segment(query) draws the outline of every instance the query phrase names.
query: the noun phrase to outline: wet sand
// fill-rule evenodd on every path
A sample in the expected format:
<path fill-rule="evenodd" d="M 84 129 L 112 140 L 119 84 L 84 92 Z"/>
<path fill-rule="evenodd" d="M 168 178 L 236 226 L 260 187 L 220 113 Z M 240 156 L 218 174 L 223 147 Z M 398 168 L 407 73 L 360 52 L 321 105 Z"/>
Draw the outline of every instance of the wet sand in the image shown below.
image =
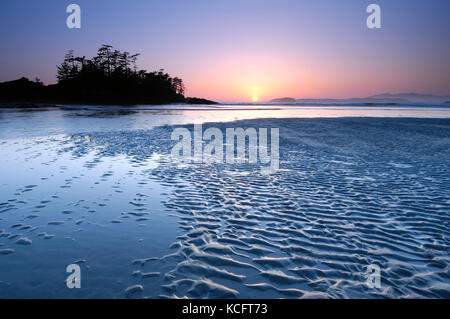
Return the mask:
<path fill-rule="evenodd" d="M 0 229 L 0 297 L 81 298 L 301 298 L 449 298 L 450 288 L 448 251 L 450 212 L 450 120 L 414 118 L 321 118 L 252 119 L 223 123 L 205 123 L 203 127 L 280 127 L 280 172 L 268 175 L 261 174 L 258 164 L 176 164 L 169 155 L 174 142 L 169 139 L 174 126 L 167 125 L 144 128 L 108 126 L 97 128 L 73 123 L 72 114 L 64 116 L 65 127 L 48 126 L 47 135 L 1 133 Z M 82 270 L 82 289 L 68 289 L 65 284 L 67 264 L 78 263 Z M 375 263 L 381 267 L 381 289 L 369 289 L 366 284 L 366 267 Z M 24 121 L 1 118 L 0 127 L 19 126 Z M 127 121 L 127 115 L 120 115 L 114 123 Z"/>

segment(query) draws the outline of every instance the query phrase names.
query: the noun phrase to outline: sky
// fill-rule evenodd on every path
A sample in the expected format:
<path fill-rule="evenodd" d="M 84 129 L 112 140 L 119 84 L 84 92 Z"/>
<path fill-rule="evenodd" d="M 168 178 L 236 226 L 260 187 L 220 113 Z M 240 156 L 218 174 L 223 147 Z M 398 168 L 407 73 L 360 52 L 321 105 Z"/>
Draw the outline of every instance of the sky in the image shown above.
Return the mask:
<path fill-rule="evenodd" d="M 77 55 L 92 57 L 102 44 L 109 44 L 120 50 L 141 54 L 138 61 L 138 68 L 150 71 L 164 69 L 173 76 L 181 77 L 187 86 L 186 95 L 207 98 L 222 102 L 237 102 L 264 101 L 281 97 L 308 98 L 335 98 L 360 97 L 389 92 L 393 93 L 412 92 L 445 95 L 450 95 L 450 0 L 347 0 L 343 1 L 327 0 L 130 0 L 52 0 L 1 0 L 0 8 L 0 81 L 14 80 L 23 76 L 33 79 L 37 76 L 47 84 L 56 82 L 56 65 L 60 64 L 69 49 L 73 49 Z M 366 26 L 367 6 L 376 2 L 381 8 L 381 29 L 370 29 Z M 81 6 L 81 29 L 68 29 L 66 8 L 71 2 Z"/>

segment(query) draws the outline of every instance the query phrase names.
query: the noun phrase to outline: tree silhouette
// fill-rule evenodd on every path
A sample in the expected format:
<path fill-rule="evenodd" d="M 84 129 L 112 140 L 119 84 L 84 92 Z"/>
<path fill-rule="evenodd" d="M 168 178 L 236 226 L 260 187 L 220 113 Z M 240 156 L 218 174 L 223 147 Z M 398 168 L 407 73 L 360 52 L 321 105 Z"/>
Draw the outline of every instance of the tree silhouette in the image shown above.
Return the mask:
<path fill-rule="evenodd" d="M 138 70 L 137 61 L 139 54 L 131 54 L 127 52 L 114 49 L 111 45 L 103 44 L 98 50 L 96 56 L 90 59 L 83 56 L 75 56 L 73 50 L 69 50 L 65 55 L 63 62 L 57 66 L 57 84 L 45 86 L 39 79 L 34 82 L 24 78 L 14 81 L 0 83 L 0 100 L 9 101 L 41 101 L 63 103 L 127 104 L 161 104 L 183 102 L 194 104 L 207 104 L 215 102 L 197 98 L 185 98 L 185 85 L 180 77 L 172 77 L 163 69 L 151 72 L 144 70 Z"/>
<path fill-rule="evenodd" d="M 111 99 L 132 101 L 155 102 L 155 103 L 184 101 L 185 88 L 183 82 L 180 78 L 176 77 L 173 78 L 161 68 L 159 71 L 151 72 L 137 69 L 137 59 L 140 54 L 131 54 L 125 51 L 116 50 L 110 45 L 103 44 L 99 49 L 96 56 L 91 59 L 86 59 L 86 57 L 78 57 L 74 56 L 74 51 L 70 50 L 65 56 L 64 60 L 57 68 L 58 85 L 62 87 L 69 97 L 75 98 L 75 95 L 87 100 L 98 99 Z"/>

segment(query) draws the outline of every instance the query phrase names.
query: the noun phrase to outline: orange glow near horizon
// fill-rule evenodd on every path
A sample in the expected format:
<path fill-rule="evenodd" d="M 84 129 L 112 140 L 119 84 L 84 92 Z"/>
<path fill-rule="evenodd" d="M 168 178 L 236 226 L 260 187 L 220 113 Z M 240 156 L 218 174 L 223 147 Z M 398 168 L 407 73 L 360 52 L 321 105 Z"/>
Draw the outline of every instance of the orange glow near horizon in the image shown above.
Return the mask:
<path fill-rule="evenodd" d="M 291 97 L 296 98 L 340 98 L 364 96 L 386 92 L 392 87 L 394 82 L 398 81 L 398 75 L 391 70 L 387 70 L 383 75 L 372 73 L 371 77 L 364 76 L 360 73 L 369 74 L 369 67 L 365 66 L 354 67 L 351 57 L 342 58 L 337 65 L 332 59 L 327 57 L 328 52 L 312 55 L 305 52 L 300 56 L 272 49 L 261 52 L 253 51 L 224 53 L 198 62 L 196 66 L 186 70 L 185 74 L 195 72 L 196 76 L 192 78 L 186 77 L 187 96 L 197 96 L 221 102 L 265 102 L 275 98 Z"/>
<path fill-rule="evenodd" d="M 252 94 L 252 101 L 254 102 L 258 102 L 259 98 L 259 88 L 255 87 L 254 87 L 252 91 L 253 91 Z"/>
<path fill-rule="evenodd" d="M 404 74 L 382 61 L 374 60 L 370 63 L 366 63 L 364 59 L 356 60 L 350 51 L 347 55 L 341 55 L 338 60 L 331 52 L 324 50 L 317 53 L 305 51 L 300 54 L 286 52 L 272 48 L 264 50 L 230 51 L 213 54 L 188 66 L 179 65 L 183 70 L 180 75 L 185 80 L 186 88 L 186 95 L 200 97 L 220 102 L 249 102 L 254 103 L 271 101 L 271 99 L 287 97 L 296 98 L 341 98 L 362 97 L 389 92 L 394 93 L 412 92 L 427 93 L 424 83 L 436 82 L 436 76 L 431 72 L 416 71 L 414 76 L 410 76 L 406 79 Z M 444 88 L 445 78 L 438 82 Z"/>
<path fill-rule="evenodd" d="M 301 74 L 296 74 L 297 67 L 292 63 L 292 59 L 288 59 L 282 56 L 275 57 L 275 55 L 263 54 L 256 56 L 249 54 L 240 54 L 237 56 L 232 56 L 222 57 L 213 61 L 209 61 L 197 69 L 203 71 L 197 72 L 196 78 L 186 80 L 187 95 L 192 96 L 199 96 L 220 101 L 263 102 L 278 97 L 290 94 L 296 96 L 302 87 L 303 80 Z"/>
<path fill-rule="evenodd" d="M 408 72 L 408 77 L 389 64 L 382 60 L 370 59 L 371 63 L 366 63 L 367 59 L 356 59 L 352 50 L 346 47 L 339 47 L 340 54 L 337 58 L 332 50 L 304 50 L 300 52 L 289 52 L 276 48 L 253 49 L 253 48 L 206 52 L 202 59 L 192 58 L 188 64 L 182 63 L 177 64 L 177 73 L 185 82 L 187 96 L 204 98 L 220 102 L 239 102 L 262 103 L 277 98 L 289 97 L 294 98 L 341 98 L 362 97 L 389 92 L 394 93 L 412 92 L 421 93 L 427 93 L 427 83 L 437 83 L 444 89 L 447 75 L 438 78 L 431 72 L 424 72 L 420 69 Z M 171 57 L 179 62 L 184 60 Z"/>

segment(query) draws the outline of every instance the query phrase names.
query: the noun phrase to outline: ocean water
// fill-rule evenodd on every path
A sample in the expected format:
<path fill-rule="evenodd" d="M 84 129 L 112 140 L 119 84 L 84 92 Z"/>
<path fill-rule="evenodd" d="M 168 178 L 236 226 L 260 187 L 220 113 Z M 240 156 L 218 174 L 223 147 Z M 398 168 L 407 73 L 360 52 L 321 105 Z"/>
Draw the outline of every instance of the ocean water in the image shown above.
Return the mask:
<path fill-rule="evenodd" d="M 44 110 L 0 110 L 0 298 L 390 298 L 450 298 L 449 260 L 450 182 L 450 108 L 428 107 L 332 107 L 234 106 L 83 107 L 78 106 Z M 194 122 L 224 130 L 228 127 L 280 128 L 280 170 L 272 174 L 262 174 L 257 164 L 174 164 L 169 155 L 174 142 L 169 138 L 173 129 L 181 126 L 192 130 Z M 68 289 L 66 266 L 75 263 L 81 267 L 81 289 Z M 367 266 L 377 264 L 381 271 L 381 288 L 371 288 L 366 284 Z"/>

